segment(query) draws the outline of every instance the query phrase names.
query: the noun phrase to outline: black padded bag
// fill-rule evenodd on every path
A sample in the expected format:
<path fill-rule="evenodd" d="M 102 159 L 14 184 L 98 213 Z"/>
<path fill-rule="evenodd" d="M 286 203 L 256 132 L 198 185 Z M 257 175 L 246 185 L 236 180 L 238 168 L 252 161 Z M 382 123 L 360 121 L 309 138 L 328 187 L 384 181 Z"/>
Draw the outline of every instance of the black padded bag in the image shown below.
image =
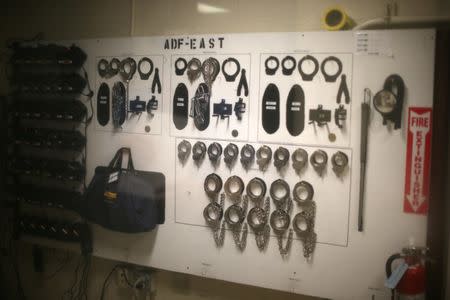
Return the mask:
<path fill-rule="evenodd" d="M 158 224 L 164 224 L 165 196 L 165 179 L 163 174 L 154 172 L 150 172 L 138 171 L 134 169 L 130 148 L 120 148 L 109 165 L 105 167 L 101 166 L 97 167 L 93 178 L 89 185 L 84 198 L 80 213 L 87 219 L 92 222 L 114 231 L 133 233 L 151 231 Z M 122 158 L 124 152 L 129 152 L 128 164 L 126 168 L 122 168 Z"/>

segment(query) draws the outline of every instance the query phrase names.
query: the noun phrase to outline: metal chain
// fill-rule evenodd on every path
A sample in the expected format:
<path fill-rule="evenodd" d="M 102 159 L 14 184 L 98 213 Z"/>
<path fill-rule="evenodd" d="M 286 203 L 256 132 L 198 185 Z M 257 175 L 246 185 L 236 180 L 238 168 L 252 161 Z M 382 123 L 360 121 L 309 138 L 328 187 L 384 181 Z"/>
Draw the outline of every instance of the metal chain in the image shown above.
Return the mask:
<path fill-rule="evenodd" d="M 260 231 L 255 233 L 255 238 L 257 246 L 260 251 L 262 251 L 265 249 L 270 238 L 270 226 L 268 225 L 266 225 L 263 230 Z"/>
<path fill-rule="evenodd" d="M 270 213 L 270 197 L 267 197 L 265 201 L 263 209 L 264 209 L 265 213 L 265 222 L 268 222 Z"/>
<path fill-rule="evenodd" d="M 201 71 L 203 75 L 204 82 L 206 83 L 210 90 L 211 90 L 212 85 L 220 71 L 220 65 L 216 58 L 210 57 L 204 61 L 202 65 L 202 69 Z"/>
<path fill-rule="evenodd" d="M 235 243 L 241 252 L 242 251 L 245 249 L 246 245 L 248 231 L 248 227 L 247 223 L 244 223 L 242 227 L 240 229 L 234 230 L 232 232 Z M 242 232 L 242 234 L 239 233 Z"/>
<path fill-rule="evenodd" d="M 206 121 L 207 116 L 206 115 L 208 111 L 208 107 L 210 102 L 210 90 L 206 90 L 203 88 L 199 88 L 201 87 L 200 85 L 195 95 L 191 100 L 191 107 L 190 116 L 194 118 L 194 123 L 195 121 L 196 126 L 202 127 Z"/>
<path fill-rule="evenodd" d="M 283 256 L 288 254 L 292 244 L 293 236 L 293 229 L 289 229 L 289 232 L 286 244 L 283 248 L 283 238 L 281 234 L 279 235 L 277 235 L 279 250 L 280 254 Z"/>
<path fill-rule="evenodd" d="M 310 259 L 315 249 L 317 237 L 317 234 L 314 232 L 310 232 L 312 233 L 303 239 L 302 240 L 303 246 L 303 250 L 304 256 L 306 259 Z"/>
<path fill-rule="evenodd" d="M 283 248 L 283 233 L 281 233 L 277 234 L 277 237 L 279 249 L 280 254 L 283 256 L 289 253 L 291 247 L 293 236 L 293 231 L 294 230 L 290 229 L 289 230 L 287 241 L 285 246 Z M 289 215 L 292 209 L 292 200 L 289 196 L 285 201 L 285 202 L 277 206 L 277 202 L 275 204 L 277 207 L 277 209 L 284 210 Z"/>
<path fill-rule="evenodd" d="M 309 233 L 303 236 L 300 236 L 300 240 L 302 241 L 303 247 L 303 252 L 304 256 L 306 259 L 310 259 L 315 249 L 317 239 L 317 235 L 314 231 L 315 221 L 316 209 L 316 205 L 314 201 L 312 201 L 311 204 L 304 208 L 305 217 L 308 223 L 307 225 L 309 230 Z"/>
<path fill-rule="evenodd" d="M 219 247 L 223 246 L 224 242 L 225 232 L 225 222 L 220 220 L 218 222 L 209 224 L 213 232 L 214 241 L 215 241 L 217 247 Z M 219 203 L 222 210 L 223 212 L 225 200 L 225 194 L 223 193 L 221 194 L 220 195 L 220 203 Z M 212 202 L 216 201 L 213 198 Z"/>
<path fill-rule="evenodd" d="M 216 228 L 212 228 L 213 230 L 213 236 L 217 247 L 222 247 L 224 243 L 225 231 L 225 222 L 222 222 L 222 226 L 220 226 L 220 222 Z"/>
<path fill-rule="evenodd" d="M 257 218 L 261 220 L 262 223 L 266 223 L 266 224 L 263 229 L 255 232 L 255 239 L 257 246 L 260 251 L 263 251 L 266 247 L 270 238 L 270 227 L 267 223 L 269 219 L 270 209 L 270 197 L 266 197 L 263 207 L 264 212 L 259 212 L 261 213 L 257 215 Z M 261 204 L 263 203 L 258 203 Z"/>

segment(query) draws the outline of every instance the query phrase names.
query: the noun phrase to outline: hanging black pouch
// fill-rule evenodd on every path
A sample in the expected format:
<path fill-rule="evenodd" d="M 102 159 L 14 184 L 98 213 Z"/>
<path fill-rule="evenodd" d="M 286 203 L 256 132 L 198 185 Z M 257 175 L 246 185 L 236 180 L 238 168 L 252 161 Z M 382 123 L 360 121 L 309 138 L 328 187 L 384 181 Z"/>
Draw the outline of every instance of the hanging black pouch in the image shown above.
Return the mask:
<path fill-rule="evenodd" d="M 163 224 L 165 216 L 165 180 L 164 175 L 160 173 L 140 171 L 135 170 L 132 159 L 130 148 L 120 148 L 110 163 L 107 167 L 100 166 L 96 168 L 94 177 L 90 183 L 82 203 L 80 214 L 90 221 L 98 224 L 110 230 L 129 233 L 145 232 L 154 229 L 157 224 Z M 124 151 L 129 153 L 128 164 L 126 168 L 121 168 L 123 155 Z"/>

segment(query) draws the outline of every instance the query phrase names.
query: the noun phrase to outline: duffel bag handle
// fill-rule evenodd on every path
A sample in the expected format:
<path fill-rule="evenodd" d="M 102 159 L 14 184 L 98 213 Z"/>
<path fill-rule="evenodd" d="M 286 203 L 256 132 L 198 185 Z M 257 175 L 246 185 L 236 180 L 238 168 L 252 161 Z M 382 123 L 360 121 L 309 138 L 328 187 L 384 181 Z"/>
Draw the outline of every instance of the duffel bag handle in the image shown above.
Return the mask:
<path fill-rule="evenodd" d="M 108 167 L 111 169 L 116 170 L 120 170 L 122 165 L 122 161 L 123 155 L 124 152 L 128 152 L 129 155 L 128 160 L 127 166 L 127 170 L 134 171 L 134 166 L 132 158 L 131 149 L 127 147 L 121 147 L 116 153 L 114 157 L 111 161 Z"/>

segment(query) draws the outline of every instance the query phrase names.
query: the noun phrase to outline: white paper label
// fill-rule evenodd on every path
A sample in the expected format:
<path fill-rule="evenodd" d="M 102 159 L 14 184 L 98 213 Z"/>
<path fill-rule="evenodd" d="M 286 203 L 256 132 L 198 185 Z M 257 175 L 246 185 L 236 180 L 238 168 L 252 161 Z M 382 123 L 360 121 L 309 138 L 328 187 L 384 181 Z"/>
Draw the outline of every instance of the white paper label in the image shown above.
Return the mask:
<path fill-rule="evenodd" d="M 364 31 L 366 32 L 357 32 L 355 35 L 355 54 L 361 55 L 365 55 L 386 56 L 391 57 L 393 56 L 390 38 L 386 34 L 379 32 L 370 32 Z"/>
<path fill-rule="evenodd" d="M 114 182 L 118 180 L 118 176 L 119 172 L 113 172 L 115 173 L 111 173 L 109 176 L 109 178 L 108 183 L 110 183 Z"/>

